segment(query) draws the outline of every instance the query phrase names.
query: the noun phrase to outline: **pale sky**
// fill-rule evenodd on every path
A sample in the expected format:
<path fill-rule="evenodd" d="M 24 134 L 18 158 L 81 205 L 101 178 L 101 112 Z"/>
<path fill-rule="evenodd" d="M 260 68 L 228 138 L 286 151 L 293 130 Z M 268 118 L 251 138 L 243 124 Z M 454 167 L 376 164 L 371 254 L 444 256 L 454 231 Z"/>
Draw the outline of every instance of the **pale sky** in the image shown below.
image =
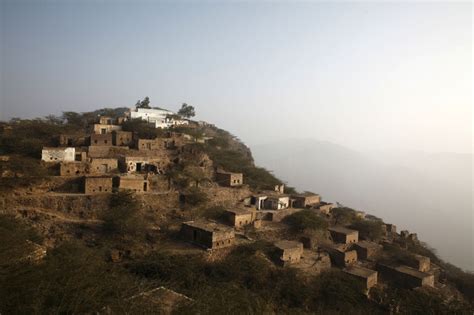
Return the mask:
<path fill-rule="evenodd" d="M 199 117 L 230 131 L 250 145 L 291 138 L 311 138 L 330 141 L 361 150 L 411 150 L 468 153 L 472 152 L 472 85 L 472 3 L 383 2 L 212 2 L 190 1 L 173 2 L 129 1 L 0 1 L 0 49 L 0 119 L 43 116 L 71 110 L 80 112 L 105 107 L 133 106 L 138 99 L 149 96 L 153 105 L 176 110 L 183 101 L 195 106 Z"/>

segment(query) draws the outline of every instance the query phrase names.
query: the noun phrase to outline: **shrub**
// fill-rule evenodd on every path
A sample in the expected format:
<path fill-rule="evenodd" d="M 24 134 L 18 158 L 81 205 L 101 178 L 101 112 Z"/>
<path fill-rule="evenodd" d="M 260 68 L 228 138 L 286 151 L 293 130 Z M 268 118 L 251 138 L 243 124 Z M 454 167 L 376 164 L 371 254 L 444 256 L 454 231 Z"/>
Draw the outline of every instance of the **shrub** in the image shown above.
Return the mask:
<path fill-rule="evenodd" d="M 360 220 L 353 222 L 350 226 L 350 228 L 354 229 L 358 231 L 359 231 L 359 236 L 363 238 L 364 239 L 368 239 L 373 241 L 377 241 L 381 239 L 383 235 L 382 221 L 375 221 Z"/>
<path fill-rule="evenodd" d="M 106 211 L 103 212 L 102 218 L 104 222 L 103 224 L 103 228 L 106 233 L 119 235 L 132 234 L 136 235 L 145 230 L 146 224 L 139 211 L 139 205 L 133 193 L 128 191 L 121 191 L 116 193 L 112 194 L 109 207 Z"/>
<path fill-rule="evenodd" d="M 328 222 L 324 219 L 316 214 L 314 211 L 307 209 L 294 213 L 288 216 L 284 219 L 284 222 L 291 226 L 294 229 L 298 231 L 311 230 L 325 230 L 328 226 Z"/>

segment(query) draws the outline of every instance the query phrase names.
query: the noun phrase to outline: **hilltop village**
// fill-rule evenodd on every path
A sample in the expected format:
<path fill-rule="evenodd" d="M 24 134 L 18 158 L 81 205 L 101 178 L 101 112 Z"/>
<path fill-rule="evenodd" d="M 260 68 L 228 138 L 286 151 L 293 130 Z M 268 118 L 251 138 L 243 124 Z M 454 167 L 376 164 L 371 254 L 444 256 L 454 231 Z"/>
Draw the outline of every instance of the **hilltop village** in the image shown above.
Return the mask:
<path fill-rule="evenodd" d="M 449 281 L 443 269 L 418 240 L 417 234 L 404 230 L 398 232 L 396 226 L 364 212 L 326 201 L 319 194 L 312 192 L 298 192 L 273 178 L 264 184 L 258 182 L 259 173 L 251 173 L 246 169 L 238 172 L 239 167 L 222 161 L 218 154 L 224 149 L 236 151 L 251 160 L 249 150 L 234 137 L 212 125 L 202 121 L 195 121 L 160 108 L 142 108 L 138 106 L 115 116 L 100 115 L 87 129 L 71 134 L 58 134 L 54 146 L 44 146 L 41 151 L 41 164 L 50 174 L 47 179 L 14 195 L 4 197 L 5 212 L 14 214 L 39 230 L 47 237 L 42 244 L 35 244 L 27 256 L 36 261 L 42 260 L 59 242 L 69 239 L 80 239 L 91 247 L 99 241 L 93 228 L 71 231 L 70 224 L 97 225 L 103 220 L 98 210 L 106 208 L 111 196 L 124 195 L 138 200 L 146 222 L 147 245 L 130 243 L 126 234 L 124 240 L 108 249 L 107 260 L 113 264 L 124 264 L 164 246 L 175 254 L 201 254 L 209 261 L 222 261 L 238 247 L 265 244 L 258 252 L 260 257 L 276 270 L 290 268 L 303 277 L 314 276 L 338 270 L 358 284 L 364 298 L 381 303 L 389 303 L 372 293 L 374 289 L 394 288 L 408 290 L 421 290 L 442 296 L 446 301 L 463 300 L 462 296 Z M 192 304 L 194 299 L 168 287 L 163 286 L 132 296 L 161 305 L 164 298 Z M 130 129 L 130 124 L 138 121 L 158 130 L 158 136 L 146 136 Z M 12 176 L 11 170 L 3 169 L 2 177 Z M 14 156 L 2 155 L 2 161 L 8 162 Z M 172 303 L 165 307 L 170 314 L 174 307 Z M 4 128 L 3 133 L 12 132 L 8 128 Z"/>

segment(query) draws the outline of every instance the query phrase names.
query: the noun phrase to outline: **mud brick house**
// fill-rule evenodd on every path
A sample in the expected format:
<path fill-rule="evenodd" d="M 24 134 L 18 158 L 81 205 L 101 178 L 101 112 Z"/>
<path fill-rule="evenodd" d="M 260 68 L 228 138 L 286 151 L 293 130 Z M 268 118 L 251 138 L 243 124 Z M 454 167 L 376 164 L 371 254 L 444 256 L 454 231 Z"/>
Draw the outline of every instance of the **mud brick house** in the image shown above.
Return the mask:
<path fill-rule="evenodd" d="M 112 177 L 100 176 L 92 176 L 90 177 L 85 177 L 84 182 L 84 190 L 85 194 L 107 193 L 109 193 L 113 191 L 113 182 Z"/>
<path fill-rule="evenodd" d="M 321 202 L 321 197 L 317 194 L 309 192 L 306 192 L 308 193 L 291 195 L 291 197 L 293 200 L 293 207 L 298 208 L 305 208 L 310 206 L 317 205 Z"/>
<path fill-rule="evenodd" d="M 287 209 L 290 205 L 290 197 L 287 195 L 282 195 L 272 194 L 274 195 L 270 195 L 263 201 L 264 209 L 275 210 Z"/>
<path fill-rule="evenodd" d="M 114 120 L 115 121 L 112 117 L 106 116 L 100 116 L 99 119 L 99 124 L 104 125 L 110 125 L 114 124 Z"/>
<path fill-rule="evenodd" d="M 106 173 L 118 171 L 118 160 L 115 158 L 92 158 L 90 164 L 90 173 L 93 174 L 106 174 Z"/>
<path fill-rule="evenodd" d="M 336 208 L 336 205 L 332 203 L 321 202 L 318 207 L 319 211 L 323 214 L 328 215 L 331 213 L 332 209 Z"/>
<path fill-rule="evenodd" d="M 333 241 L 337 243 L 349 244 L 358 242 L 358 231 L 349 229 L 344 227 L 331 227 L 328 229 L 329 231 Z"/>
<path fill-rule="evenodd" d="M 325 249 L 328 253 L 330 257 L 333 264 L 340 267 L 344 267 L 348 266 L 357 262 L 357 252 L 354 250 L 346 250 L 342 248 L 334 247 L 326 247 Z"/>
<path fill-rule="evenodd" d="M 414 268 L 422 272 L 427 272 L 430 270 L 431 266 L 430 258 L 425 256 L 419 255 L 414 255 L 411 257 L 406 259 L 405 263 L 410 267 Z"/>
<path fill-rule="evenodd" d="M 383 278 L 393 282 L 397 285 L 404 288 L 429 287 L 434 287 L 434 274 L 422 272 L 413 268 L 406 266 L 398 266 L 398 267 L 382 264 L 377 264 L 377 269 Z"/>
<path fill-rule="evenodd" d="M 133 151 L 131 150 L 128 154 L 119 156 L 119 166 L 122 172 L 132 173 L 137 172 L 150 172 L 158 174 L 165 174 L 171 162 L 167 154 L 160 153 L 152 154 L 154 152 L 147 152 L 151 154 L 146 154 L 142 152 L 138 151 Z"/>
<path fill-rule="evenodd" d="M 366 260 L 374 257 L 379 253 L 382 251 L 382 246 L 376 243 L 367 241 L 358 241 L 360 242 L 354 244 L 353 248 L 357 251 L 358 258 Z"/>
<path fill-rule="evenodd" d="M 235 236 L 234 229 L 230 227 L 214 222 L 206 221 L 189 221 L 182 224 L 180 233 L 184 240 L 188 241 L 196 245 L 209 249 L 218 249 L 233 246 L 235 241 Z"/>
<path fill-rule="evenodd" d="M 133 132 L 125 131 L 114 131 L 113 134 L 113 144 L 117 146 L 132 146 L 134 142 L 133 136 Z"/>
<path fill-rule="evenodd" d="M 350 266 L 348 267 L 343 269 L 344 272 L 350 275 L 358 281 L 362 283 L 364 285 L 367 290 L 376 285 L 378 280 L 377 277 L 378 274 L 377 271 L 358 266 Z"/>
<path fill-rule="evenodd" d="M 225 212 L 226 218 L 227 216 L 227 221 L 233 226 L 238 228 L 252 223 L 255 219 L 255 212 L 247 209 L 242 209 L 236 208 L 238 209 L 226 210 Z"/>
<path fill-rule="evenodd" d="M 93 130 L 94 134 L 106 134 L 114 132 L 112 131 L 117 131 L 122 130 L 122 126 L 118 125 L 100 124 L 94 124 Z"/>
<path fill-rule="evenodd" d="M 60 176 L 83 176 L 89 173 L 89 164 L 85 162 L 62 162 L 60 165 Z"/>
<path fill-rule="evenodd" d="M 227 171 L 217 170 L 215 176 L 215 180 L 219 185 L 227 187 L 232 187 L 241 186 L 243 183 L 243 174 L 241 173 L 225 172 Z"/>
<path fill-rule="evenodd" d="M 92 146 L 112 146 L 113 144 L 113 136 L 111 133 L 107 133 L 105 134 L 93 134 L 91 135 L 90 144 Z"/>
<path fill-rule="evenodd" d="M 303 253 L 303 244 L 300 242 L 284 240 L 275 243 L 274 245 L 276 249 L 276 257 L 278 257 L 278 263 L 284 266 L 286 266 L 297 263 L 301 260 L 301 257 Z"/>
<path fill-rule="evenodd" d="M 68 162 L 72 162 L 75 161 L 75 148 L 73 147 L 44 147 L 42 150 L 42 161 L 50 163 Z"/>
<path fill-rule="evenodd" d="M 149 181 L 144 177 L 146 176 L 134 175 L 123 175 L 119 177 L 119 185 L 118 183 L 119 190 L 129 190 L 140 193 L 147 192 L 149 191 Z"/>

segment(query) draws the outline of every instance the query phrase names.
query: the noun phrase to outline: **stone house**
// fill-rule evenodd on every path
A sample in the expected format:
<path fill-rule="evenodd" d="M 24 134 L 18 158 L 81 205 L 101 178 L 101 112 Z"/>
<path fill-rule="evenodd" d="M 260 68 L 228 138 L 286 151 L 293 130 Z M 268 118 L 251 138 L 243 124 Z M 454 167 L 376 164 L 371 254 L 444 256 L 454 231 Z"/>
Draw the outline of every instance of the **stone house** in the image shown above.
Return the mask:
<path fill-rule="evenodd" d="M 313 193 L 309 192 L 305 192 L 307 193 L 301 194 L 290 195 L 293 200 L 293 207 L 298 208 L 305 208 L 310 206 L 317 205 L 321 202 L 321 198 L 320 195 Z"/>
<path fill-rule="evenodd" d="M 353 247 L 357 252 L 358 258 L 366 260 L 374 257 L 381 252 L 382 248 L 382 246 L 376 243 L 368 241 L 360 241 L 356 243 L 355 243 Z"/>
<path fill-rule="evenodd" d="M 42 150 L 42 161 L 50 163 L 69 162 L 74 162 L 75 160 L 75 148 L 73 147 L 44 147 Z"/>
<path fill-rule="evenodd" d="M 122 172 L 132 173 L 137 172 L 151 172 L 157 174 L 165 174 L 171 162 L 168 156 L 164 154 L 133 154 L 136 152 L 130 152 L 131 154 L 127 155 L 123 155 L 119 157 L 119 165 Z"/>
<path fill-rule="evenodd" d="M 113 182 L 112 177 L 103 177 L 95 176 L 93 177 L 85 177 L 84 184 L 84 190 L 85 194 L 107 193 L 109 193 L 113 191 Z"/>
<path fill-rule="evenodd" d="M 60 167 L 60 176 L 83 176 L 89 173 L 89 167 L 88 163 L 84 162 L 61 162 Z"/>
<path fill-rule="evenodd" d="M 247 209 L 243 209 L 237 208 L 236 209 L 228 210 L 225 211 L 225 215 L 227 219 L 228 222 L 233 226 L 238 228 L 250 224 L 254 221 L 256 216 L 255 212 Z"/>
<path fill-rule="evenodd" d="M 328 215 L 331 213 L 332 209 L 336 208 L 336 205 L 332 203 L 322 202 L 321 202 L 318 207 L 319 211 L 323 214 Z"/>
<path fill-rule="evenodd" d="M 383 264 L 377 264 L 377 268 L 380 273 L 384 279 L 394 282 L 397 285 L 404 288 L 429 287 L 434 287 L 434 274 L 426 273 L 407 266 L 400 266 L 396 267 Z"/>
<path fill-rule="evenodd" d="M 113 134 L 113 144 L 117 146 L 132 146 L 134 142 L 133 136 L 133 132 L 125 131 L 114 131 Z"/>
<path fill-rule="evenodd" d="M 396 225 L 392 224 L 385 224 L 387 233 L 397 233 Z"/>
<path fill-rule="evenodd" d="M 93 174 L 104 174 L 118 171 L 118 160 L 115 158 L 92 158 L 90 164 L 90 173 Z"/>
<path fill-rule="evenodd" d="M 332 227 L 328 228 L 329 231 L 333 241 L 337 243 L 349 244 L 358 242 L 358 231 L 350 229 L 343 227 Z"/>
<path fill-rule="evenodd" d="M 100 116 L 99 119 L 99 124 L 104 125 L 110 125 L 114 124 L 114 120 L 115 121 L 112 117 L 106 116 Z"/>
<path fill-rule="evenodd" d="M 94 134 L 106 134 L 111 133 L 114 131 L 118 131 L 122 130 L 122 126 L 118 125 L 100 124 L 94 124 L 93 130 Z"/>
<path fill-rule="evenodd" d="M 135 176 L 131 175 L 123 175 L 119 177 L 119 182 L 118 186 L 119 190 L 129 190 L 140 193 L 147 192 L 149 191 L 149 181 L 143 176 L 138 176 L 140 175 Z"/>
<path fill-rule="evenodd" d="M 377 271 L 376 271 L 366 268 L 354 265 L 343 269 L 344 272 L 350 275 L 365 286 L 365 289 L 369 289 L 377 284 L 377 275 L 378 275 Z"/>
<path fill-rule="evenodd" d="M 264 201 L 264 209 L 277 210 L 285 209 L 289 208 L 290 204 L 290 197 L 287 195 L 269 195 Z"/>
<path fill-rule="evenodd" d="M 232 187 L 241 186 L 243 183 L 243 174 L 241 173 L 226 172 L 221 170 L 217 170 L 215 176 L 215 180 L 219 185 L 227 187 Z"/>
<path fill-rule="evenodd" d="M 113 134 L 109 133 L 105 133 L 107 134 L 92 134 L 90 138 L 90 145 L 93 146 L 112 146 L 113 144 Z"/>
<path fill-rule="evenodd" d="M 357 262 L 357 252 L 354 250 L 345 250 L 344 248 L 332 247 L 326 247 L 325 249 L 328 253 L 330 257 L 333 264 L 340 267 L 344 267 L 348 266 Z"/>
<path fill-rule="evenodd" d="M 235 241 L 235 233 L 233 228 L 214 222 L 201 220 L 203 221 L 190 221 L 182 223 L 181 229 L 180 233 L 183 239 L 197 245 L 209 249 L 218 249 L 233 246 Z"/>
<path fill-rule="evenodd" d="M 301 260 L 301 257 L 303 253 L 303 244 L 295 241 L 282 240 L 275 243 L 274 245 L 276 249 L 276 257 L 278 257 L 278 263 L 284 266 L 286 266 L 297 263 Z"/>
<path fill-rule="evenodd" d="M 425 256 L 415 254 L 409 258 L 407 258 L 405 262 L 408 266 L 416 269 L 422 272 L 426 272 L 430 271 L 431 265 L 430 258 Z"/>

